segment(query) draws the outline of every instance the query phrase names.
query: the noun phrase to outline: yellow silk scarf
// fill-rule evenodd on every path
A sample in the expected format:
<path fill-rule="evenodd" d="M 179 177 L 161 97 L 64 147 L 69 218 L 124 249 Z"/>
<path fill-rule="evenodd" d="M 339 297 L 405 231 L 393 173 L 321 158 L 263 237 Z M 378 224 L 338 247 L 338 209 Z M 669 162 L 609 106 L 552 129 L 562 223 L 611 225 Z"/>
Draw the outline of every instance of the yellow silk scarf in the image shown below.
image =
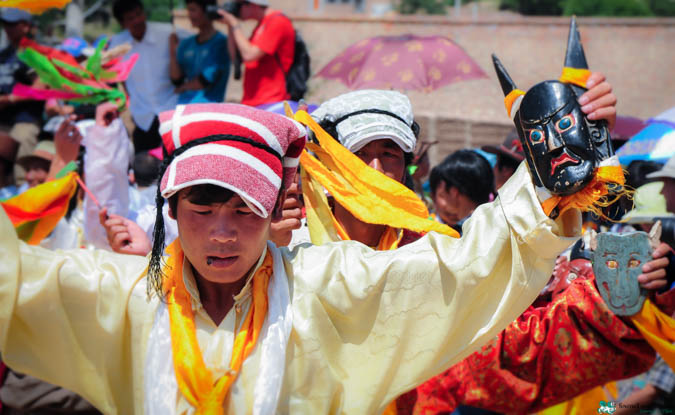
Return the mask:
<path fill-rule="evenodd" d="M 639 313 L 630 317 L 632 321 L 645 339 L 652 347 L 666 362 L 671 368 L 675 370 L 675 345 L 672 344 L 675 342 L 675 320 L 660 310 L 648 299 L 646 299 L 642 308 Z"/>
<path fill-rule="evenodd" d="M 330 136 L 304 111 L 298 111 L 294 117 L 313 131 L 320 144 L 308 143 L 306 147 L 315 154 L 317 159 L 304 150 L 299 160 L 303 170 L 303 196 L 306 203 L 307 218 L 313 243 L 320 243 L 338 236 L 332 224 L 332 219 L 326 214 L 329 209 L 323 189 L 327 190 L 335 200 L 357 218 L 366 223 L 389 226 L 423 233 L 433 231 L 459 238 L 458 233 L 449 226 L 430 220 L 427 208 L 414 192 L 395 180 L 370 167 Z M 314 234 L 320 236 L 315 241 Z"/>
<path fill-rule="evenodd" d="M 601 401 L 615 401 L 618 396 L 618 387 L 616 382 L 609 382 L 603 386 L 599 386 L 592 389 L 567 401 L 561 403 L 538 412 L 538 415 L 582 415 L 586 414 L 597 413 L 598 408 Z"/>
<path fill-rule="evenodd" d="M 169 315 L 174 368 L 178 387 L 182 394 L 196 410 L 196 414 L 224 414 L 223 402 L 239 372 L 244 360 L 249 356 L 256 344 L 268 309 L 267 287 L 273 271 L 273 261 L 269 251 L 265 257 L 263 263 L 253 277 L 253 286 L 252 303 L 238 333 L 235 337 L 229 371 L 218 379 L 214 379 L 214 375 L 205 365 L 197 339 L 193 312 L 189 294 L 186 290 L 182 276 L 184 254 L 180 243 L 177 238 L 166 250 L 169 257 L 166 264 L 164 287 Z"/>

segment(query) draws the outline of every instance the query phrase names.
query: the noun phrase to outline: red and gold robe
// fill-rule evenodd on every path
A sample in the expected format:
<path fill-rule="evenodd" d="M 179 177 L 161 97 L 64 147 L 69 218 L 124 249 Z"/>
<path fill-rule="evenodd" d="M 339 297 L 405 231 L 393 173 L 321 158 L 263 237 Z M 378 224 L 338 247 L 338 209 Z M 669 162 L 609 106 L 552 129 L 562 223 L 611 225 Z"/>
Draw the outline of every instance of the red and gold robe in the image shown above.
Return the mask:
<path fill-rule="evenodd" d="M 494 340 L 442 374 L 431 379 L 397 400 L 398 413 L 412 413 L 412 404 L 416 415 L 427 415 L 453 411 L 459 405 L 467 405 L 503 413 L 531 413 L 568 400 L 580 394 L 610 381 L 631 377 L 650 369 L 656 354 L 630 322 L 615 315 L 608 309 L 597 290 L 592 277 L 588 279 L 577 279 L 551 301 L 535 303 Z M 655 302 L 669 314 L 673 311 L 673 292 L 655 297 Z"/>

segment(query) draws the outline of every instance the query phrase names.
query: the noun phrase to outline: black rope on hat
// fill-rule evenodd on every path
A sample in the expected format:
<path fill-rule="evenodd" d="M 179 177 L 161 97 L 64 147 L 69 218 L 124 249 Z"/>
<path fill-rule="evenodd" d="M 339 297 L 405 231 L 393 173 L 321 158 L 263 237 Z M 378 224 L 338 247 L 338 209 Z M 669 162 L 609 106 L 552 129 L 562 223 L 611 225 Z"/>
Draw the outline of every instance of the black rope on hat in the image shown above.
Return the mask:
<path fill-rule="evenodd" d="M 150 297 L 154 291 L 160 299 L 164 299 L 163 290 L 163 280 L 165 276 L 163 271 L 162 260 L 165 247 L 165 227 L 163 214 L 164 198 L 161 193 L 161 181 L 167 169 L 175 158 L 190 149 L 196 146 L 214 142 L 225 141 L 233 141 L 245 143 L 265 151 L 274 156 L 280 161 L 282 161 L 282 155 L 270 147 L 247 137 L 225 134 L 216 134 L 193 140 L 183 145 L 177 149 L 170 155 L 164 158 L 160 168 L 156 196 L 155 200 L 156 204 L 156 217 L 153 232 L 153 239 L 151 255 L 148 270 L 148 277 L 147 292 Z"/>
<path fill-rule="evenodd" d="M 417 139 L 420 131 L 419 124 L 413 120 L 412 124 L 410 124 L 400 116 L 392 112 L 384 110 L 372 108 L 373 109 L 365 109 L 356 111 L 346 114 L 334 121 L 324 119 L 319 122 L 320 126 L 330 134 L 337 139 L 337 133 L 336 129 L 338 124 L 350 117 L 366 113 L 371 113 L 385 115 L 392 117 L 400 121 L 412 130 L 415 137 Z"/>

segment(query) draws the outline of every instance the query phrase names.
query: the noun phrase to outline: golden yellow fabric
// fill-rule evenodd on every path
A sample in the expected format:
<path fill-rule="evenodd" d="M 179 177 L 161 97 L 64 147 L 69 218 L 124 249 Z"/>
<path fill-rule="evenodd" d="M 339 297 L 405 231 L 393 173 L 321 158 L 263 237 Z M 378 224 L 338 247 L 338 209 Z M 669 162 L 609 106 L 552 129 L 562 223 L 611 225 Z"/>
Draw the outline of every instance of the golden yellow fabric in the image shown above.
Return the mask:
<path fill-rule="evenodd" d="M 526 166 L 522 166 L 502 188 L 496 201 L 480 206 L 464 226 L 465 234 L 459 239 L 431 233 L 416 242 L 393 251 L 378 252 L 351 241 L 280 250 L 289 282 L 293 323 L 286 356 L 286 365 L 277 414 L 351 414 L 380 413 L 399 395 L 454 364 L 496 336 L 531 304 L 548 280 L 557 255 L 578 238 L 581 224 L 579 215 L 566 233 L 561 222 L 549 219 L 541 209 Z M 158 298 L 147 298 L 144 274 L 148 259 L 100 251 L 50 251 L 18 242 L 4 213 L 0 213 L 0 258 L 0 350 L 7 365 L 77 392 L 107 414 L 143 414 L 147 341 L 159 304 Z M 192 298 L 198 341 L 207 368 L 220 377 L 228 368 L 235 330 L 236 306 L 218 327 L 206 318 L 186 267 L 183 278 Z M 260 348 L 253 348 L 224 403 L 227 414 L 251 414 L 260 358 Z M 178 413 L 195 410 L 178 394 Z M 241 294 L 242 310 L 250 304 L 250 295 Z"/>
<path fill-rule="evenodd" d="M 570 209 L 578 209 L 582 211 L 590 211 L 601 217 L 605 217 L 600 208 L 610 205 L 615 200 L 605 200 L 608 193 L 608 184 L 615 184 L 623 186 L 625 183 L 625 177 L 621 166 L 603 166 L 596 169 L 594 176 L 590 183 L 580 191 L 572 195 L 566 196 L 555 195 L 541 203 L 545 213 L 549 215 L 556 206 L 559 208 L 561 214 Z M 629 192 L 625 189 L 614 196 L 618 197 Z"/>
<path fill-rule="evenodd" d="M 618 387 L 616 382 L 611 382 L 603 386 L 598 386 L 572 399 L 538 412 L 538 415 L 580 415 L 597 413 L 598 408 L 600 401 L 615 401 L 618 396 Z"/>
<path fill-rule="evenodd" d="M 310 176 L 304 168 L 300 166 L 303 196 L 305 207 L 307 222 L 310 237 L 314 244 L 319 245 L 330 242 L 335 242 L 341 240 L 334 225 L 334 218 L 323 188 L 315 179 Z"/>
<path fill-rule="evenodd" d="M 586 88 L 587 81 L 591 74 L 591 71 L 587 69 L 583 69 L 567 67 L 564 67 L 559 81 L 565 83 L 570 83 L 581 87 Z"/>
<path fill-rule="evenodd" d="M 458 233 L 449 226 L 430 220 L 427 208 L 415 193 L 397 181 L 390 178 L 367 165 L 328 134 L 304 111 L 298 111 L 295 115 L 296 120 L 306 125 L 313 131 L 321 146 L 311 143 L 307 143 L 307 148 L 319 158 L 312 157 L 306 150 L 301 154 L 300 163 L 307 173 L 319 183 L 344 207 L 359 220 L 373 224 L 386 225 L 396 228 L 403 228 L 422 233 L 433 231 L 459 238 Z"/>
<path fill-rule="evenodd" d="M 513 105 L 518 97 L 522 96 L 526 93 L 524 91 L 517 89 L 513 89 L 510 93 L 506 95 L 504 99 L 504 103 L 507 113 L 509 117 L 512 117 L 511 113 L 513 106 Z"/>
<path fill-rule="evenodd" d="M 182 394 L 197 409 L 196 414 L 223 414 L 223 402 L 244 361 L 256 345 L 267 311 L 268 304 L 267 295 L 267 288 L 272 271 L 272 258 L 268 251 L 262 265 L 253 277 L 253 306 L 249 310 L 240 329 L 235 338 L 228 372 L 218 379 L 206 368 L 197 339 L 194 315 L 190 301 L 190 296 L 183 281 L 183 264 L 184 254 L 177 238 L 167 249 L 168 258 L 165 270 L 167 276 L 164 283 L 171 325 L 173 360 L 178 386 Z"/>
<path fill-rule="evenodd" d="M 0 9 L 3 7 L 9 7 L 18 8 L 27 11 L 32 14 L 40 14 L 49 9 L 54 8 L 62 9 L 72 0 L 3 0 L 0 4 Z"/>
<path fill-rule="evenodd" d="M 671 368 L 675 369 L 675 332 L 675 320 L 663 312 L 648 299 L 646 299 L 640 312 L 630 318 L 645 339 L 666 362 Z"/>

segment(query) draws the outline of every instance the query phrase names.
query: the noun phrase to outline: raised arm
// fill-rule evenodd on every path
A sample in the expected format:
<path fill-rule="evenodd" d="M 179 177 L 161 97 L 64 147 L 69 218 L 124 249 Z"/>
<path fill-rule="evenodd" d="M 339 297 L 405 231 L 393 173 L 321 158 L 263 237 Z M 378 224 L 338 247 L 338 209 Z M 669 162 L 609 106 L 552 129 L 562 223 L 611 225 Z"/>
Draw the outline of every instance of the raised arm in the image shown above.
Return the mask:
<path fill-rule="evenodd" d="M 64 387 L 78 393 L 104 413 L 142 413 L 142 408 L 134 399 L 141 378 L 133 367 L 142 367 L 144 356 L 144 340 L 152 323 L 153 303 L 146 302 L 145 285 L 137 283 L 143 278 L 147 261 L 141 257 L 118 255 L 103 251 L 53 251 L 27 245 L 16 238 L 14 228 L 2 209 L 0 209 L 0 253 L 2 260 L 0 271 L 0 350 L 4 362 L 13 369 Z"/>
<path fill-rule="evenodd" d="M 556 256 L 573 242 L 574 238 L 563 237 L 562 220 L 554 222 L 543 213 L 525 166 L 521 166 L 512 179 L 506 183 L 497 201 L 479 207 L 464 227 L 464 237 L 456 239 L 431 233 L 417 242 L 395 251 L 375 252 L 357 243 L 335 244 L 296 250 L 288 254 L 292 264 L 293 284 L 294 326 L 307 349 L 299 352 L 320 355 L 344 389 L 344 412 L 378 413 L 395 397 L 455 363 L 493 338 L 529 306 L 549 279 Z M 577 211 L 570 216 L 571 229 L 580 225 Z"/>

